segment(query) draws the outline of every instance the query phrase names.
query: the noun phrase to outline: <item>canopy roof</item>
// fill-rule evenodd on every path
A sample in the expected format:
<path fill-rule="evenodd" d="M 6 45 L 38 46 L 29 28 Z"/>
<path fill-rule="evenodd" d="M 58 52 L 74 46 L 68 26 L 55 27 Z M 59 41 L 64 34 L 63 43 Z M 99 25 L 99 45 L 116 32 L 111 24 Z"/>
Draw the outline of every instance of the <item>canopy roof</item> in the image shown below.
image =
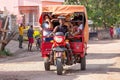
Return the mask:
<path fill-rule="evenodd" d="M 83 5 L 79 6 L 81 5 L 48 5 L 50 6 L 46 6 L 42 7 L 42 12 L 52 12 L 54 14 L 67 14 L 77 12 L 85 12 L 86 10 L 84 6 Z"/>
<path fill-rule="evenodd" d="M 86 8 L 82 5 L 48 5 L 50 6 L 46 6 L 42 7 L 42 12 L 52 12 L 52 14 L 56 14 L 57 15 L 61 14 L 66 15 L 71 14 L 75 12 L 81 12 L 85 13 L 85 16 L 86 20 L 85 18 L 86 21 L 84 29 L 84 35 L 86 44 L 87 43 L 89 39 L 89 31 L 87 30 L 89 30 L 88 26 L 88 22 Z"/>

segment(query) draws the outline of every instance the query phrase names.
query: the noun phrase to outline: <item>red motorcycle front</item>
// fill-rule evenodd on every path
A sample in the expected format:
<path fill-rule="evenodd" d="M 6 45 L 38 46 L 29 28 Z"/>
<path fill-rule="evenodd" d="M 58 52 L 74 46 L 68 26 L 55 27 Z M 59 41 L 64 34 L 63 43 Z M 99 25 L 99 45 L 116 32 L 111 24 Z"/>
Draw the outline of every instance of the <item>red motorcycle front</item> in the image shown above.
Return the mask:
<path fill-rule="evenodd" d="M 60 75 L 62 74 L 63 69 L 63 65 L 66 65 L 67 64 L 68 66 L 70 61 L 71 63 L 70 58 L 70 54 L 71 54 L 68 47 L 68 40 L 66 40 L 66 35 L 65 35 L 61 32 L 56 32 L 54 35 L 53 41 L 50 41 L 53 43 L 51 53 L 51 58 L 50 56 L 51 61 L 57 68 L 57 74 Z"/>

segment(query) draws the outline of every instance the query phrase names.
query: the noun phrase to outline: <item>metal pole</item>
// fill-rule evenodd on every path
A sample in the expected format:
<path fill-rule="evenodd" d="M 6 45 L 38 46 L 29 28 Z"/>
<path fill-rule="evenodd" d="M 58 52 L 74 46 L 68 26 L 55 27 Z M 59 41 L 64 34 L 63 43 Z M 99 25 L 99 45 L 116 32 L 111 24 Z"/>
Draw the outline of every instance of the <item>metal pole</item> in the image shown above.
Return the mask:
<path fill-rule="evenodd" d="M 35 23 L 35 18 L 34 13 L 33 11 L 33 27 Z"/>

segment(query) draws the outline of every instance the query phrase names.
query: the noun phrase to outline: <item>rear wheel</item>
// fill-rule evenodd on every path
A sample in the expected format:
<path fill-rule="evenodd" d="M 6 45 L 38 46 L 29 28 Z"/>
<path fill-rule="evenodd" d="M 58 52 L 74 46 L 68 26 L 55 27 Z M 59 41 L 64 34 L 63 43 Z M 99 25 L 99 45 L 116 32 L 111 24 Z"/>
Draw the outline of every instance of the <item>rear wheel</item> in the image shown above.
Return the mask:
<path fill-rule="evenodd" d="M 62 75 L 63 69 L 62 61 L 61 58 L 57 58 L 56 61 L 57 73 L 58 75 Z"/>
<path fill-rule="evenodd" d="M 81 57 L 81 70 L 86 70 L 86 59 L 85 55 L 82 59 Z"/>
<path fill-rule="evenodd" d="M 48 58 L 44 58 L 44 66 L 46 71 L 49 71 L 50 69 L 50 63 Z"/>

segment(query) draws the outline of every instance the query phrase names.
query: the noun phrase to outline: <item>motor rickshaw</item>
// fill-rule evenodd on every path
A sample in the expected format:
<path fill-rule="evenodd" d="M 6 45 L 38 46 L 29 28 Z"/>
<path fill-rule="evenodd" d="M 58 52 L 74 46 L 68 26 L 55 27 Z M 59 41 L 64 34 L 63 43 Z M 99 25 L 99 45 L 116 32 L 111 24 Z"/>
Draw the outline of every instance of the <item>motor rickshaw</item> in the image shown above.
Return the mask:
<path fill-rule="evenodd" d="M 78 36 L 73 36 L 69 38 L 66 39 L 64 35 L 63 37 L 63 34 L 59 32 L 54 36 L 49 38 L 50 39 L 46 41 L 45 39 L 49 37 L 45 36 L 44 35 L 44 31 L 48 31 L 48 35 L 49 34 L 53 31 L 50 29 L 50 30 L 46 28 L 44 24 L 43 23 L 41 24 L 42 28 L 42 35 L 41 52 L 42 56 L 44 59 L 44 66 L 46 71 L 49 71 L 51 65 L 55 65 L 57 69 L 57 73 L 58 75 L 62 75 L 63 71 L 63 68 L 65 65 L 72 65 L 78 63 L 80 64 L 81 70 L 85 70 L 86 68 L 86 55 L 85 55 L 87 52 L 87 44 L 89 36 L 88 29 L 88 21 L 87 16 L 86 9 L 85 7 L 81 5 L 82 6 L 76 5 L 49 5 L 51 6 L 46 6 L 42 7 L 42 17 L 40 17 L 40 20 L 44 21 L 43 20 L 43 15 L 46 14 L 57 16 L 61 15 L 68 16 L 66 15 L 71 15 L 70 17 L 72 18 L 79 14 L 79 12 L 82 16 L 83 17 L 79 20 L 82 22 L 84 28 L 83 29 L 81 33 L 82 34 L 76 35 Z M 67 55 L 70 54 L 69 51 L 69 49 L 65 48 L 65 46 L 61 45 L 63 46 L 55 46 L 53 50 L 52 48 L 53 44 L 59 45 L 63 42 L 69 42 L 71 50 L 72 50 L 72 55 L 69 55 L 71 56 Z M 71 19 L 69 22 L 78 22 L 73 19 Z M 51 52 L 52 54 L 52 64 L 51 61 Z M 71 63 L 69 64 L 69 62 L 74 62 L 71 64 Z M 71 58 L 69 57 L 72 56 L 71 57 Z M 71 59 L 67 59 L 69 58 Z"/>

